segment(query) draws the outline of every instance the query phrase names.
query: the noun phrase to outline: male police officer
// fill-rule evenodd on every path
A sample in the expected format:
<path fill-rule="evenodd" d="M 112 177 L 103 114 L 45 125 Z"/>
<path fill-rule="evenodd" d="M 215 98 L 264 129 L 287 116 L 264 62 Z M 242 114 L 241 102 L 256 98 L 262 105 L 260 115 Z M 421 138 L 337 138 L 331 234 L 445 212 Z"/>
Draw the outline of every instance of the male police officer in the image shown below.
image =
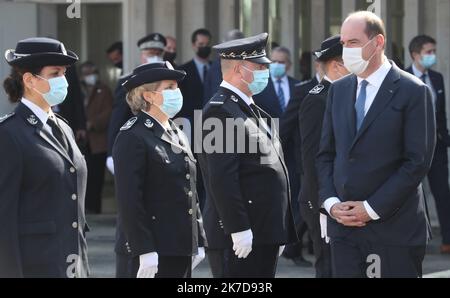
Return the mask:
<path fill-rule="evenodd" d="M 277 259 L 284 244 L 297 240 L 291 210 L 288 173 L 276 131 L 263 123 L 263 118 L 271 120 L 270 116 L 254 104 L 252 96 L 264 90 L 269 80 L 269 72 L 267 66 L 271 62 L 266 56 L 267 32 L 257 36 L 231 41 L 215 46 L 222 60 L 223 81 L 219 90 L 206 106 L 203 112 L 204 125 L 213 121 L 224 129 L 215 138 L 215 150 L 207 151 L 209 131 L 203 130 L 203 149 L 199 159 L 207 193 L 204 215 L 205 230 L 210 250 L 222 255 L 222 274 L 215 272 L 215 277 L 261 277 L 270 278 L 275 276 Z M 244 142 L 246 147 L 244 152 L 235 150 Z M 249 150 L 251 143 L 259 145 L 256 151 Z M 237 124 L 230 128 L 227 123 L 233 122 Z M 237 127 L 238 134 L 233 135 Z M 218 132 L 214 130 L 211 134 Z"/>

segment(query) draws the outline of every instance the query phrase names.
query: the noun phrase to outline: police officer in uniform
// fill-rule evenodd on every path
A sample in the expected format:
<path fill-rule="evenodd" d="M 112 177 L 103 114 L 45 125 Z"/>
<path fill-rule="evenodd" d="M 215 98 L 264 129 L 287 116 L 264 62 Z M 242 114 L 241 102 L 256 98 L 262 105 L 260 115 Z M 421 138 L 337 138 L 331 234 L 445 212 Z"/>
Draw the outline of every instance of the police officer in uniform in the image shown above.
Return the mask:
<path fill-rule="evenodd" d="M 340 42 L 340 36 L 334 36 L 322 42 L 321 49 L 315 52 L 316 59 L 320 63 L 325 75 L 321 82 L 311 90 L 300 105 L 299 114 L 299 123 L 301 142 L 301 151 L 303 168 L 302 179 L 302 187 L 299 198 L 300 204 L 300 211 L 308 226 L 308 229 L 313 242 L 315 260 L 316 278 L 327 278 L 331 277 L 331 260 L 329 244 L 322 238 L 322 234 L 325 238 L 327 233 L 322 233 L 320 223 L 320 217 L 322 217 L 322 222 L 326 222 L 326 212 L 321 215 L 318 194 L 318 181 L 315 163 L 317 152 L 318 154 L 322 128 L 322 123 L 324 116 L 329 88 L 334 81 L 349 73 L 343 64 L 342 57 L 343 46 Z"/>
<path fill-rule="evenodd" d="M 174 70 L 170 62 L 157 62 L 143 65 L 135 69 L 129 79 L 123 84 L 127 92 L 127 101 L 131 109 L 136 116 L 132 118 L 122 127 L 114 145 L 113 152 L 120 227 L 126 240 L 125 245 L 131 256 L 129 260 L 130 277 L 142 278 L 185 278 L 191 276 L 191 271 L 205 256 L 204 248 L 205 242 L 196 188 L 196 162 L 186 136 L 171 120 L 180 110 L 183 103 L 183 97 L 177 83 L 185 78 L 185 72 Z"/>
<path fill-rule="evenodd" d="M 223 79 L 220 89 L 204 108 L 203 115 L 204 122 L 202 152 L 199 156 L 199 160 L 207 192 L 207 198 L 204 211 L 206 235 L 208 239 L 209 258 L 214 267 L 212 269 L 215 277 L 255 277 L 274 278 L 276 271 L 277 259 L 285 244 L 298 240 L 295 231 L 291 210 L 288 174 L 276 129 L 270 128 L 271 120 L 269 115 L 253 103 L 252 96 L 263 91 L 268 84 L 269 76 L 268 66 L 271 62 L 266 56 L 267 32 L 256 36 L 227 42 L 214 47 L 218 52 L 221 59 Z M 205 126 L 210 122 L 222 125 L 223 131 L 210 130 Z M 236 127 L 226 127 L 228 121 L 236 121 L 238 134 L 232 135 Z M 209 135 L 217 132 L 215 141 L 208 143 Z M 245 151 L 240 151 L 239 145 L 245 143 Z M 249 149 L 256 144 L 256 150 Z M 265 125 L 263 118 L 269 121 Z M 245 139 L 239 139 L 243 135 Z"/>
<path fill-rule="evenodd" d="M 18 42 L 15 50 L 6 50 L 5 57 L 12 69 L 10 76 L 4 82 L 4 87 L 10 101 L 18 104 L 14 112 L 0 118 L 0 277 L 48 277 L 53 278 L 76 277 L 86 277 L 88 273 L 85 233 L 87 229 L 84 208 L 87 174 L 85 159 L 77 147 L 73 133 L 68 124 L 59 116 L 53 113 L 51 107 L 62 103 L 67 95 L 66 67 L 73 65 L 78 59 L 75 53 L 66 50 L 63 44 L 57 40 L 46 38 L 30 38 Z"/>

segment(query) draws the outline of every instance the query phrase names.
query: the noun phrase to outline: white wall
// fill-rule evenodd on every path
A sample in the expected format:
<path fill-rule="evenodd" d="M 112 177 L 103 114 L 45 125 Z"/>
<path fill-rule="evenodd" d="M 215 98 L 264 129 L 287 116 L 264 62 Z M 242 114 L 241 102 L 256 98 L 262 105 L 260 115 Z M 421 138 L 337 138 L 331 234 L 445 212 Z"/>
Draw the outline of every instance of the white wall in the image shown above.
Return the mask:
<path fill-rule="evenodd" d="M 4 53 L 6 49 L 14 48 L 19 40 L 37 35 L 37 5 L 28 3 L 13 3 L 0 1 L 0 55 L 1 53 L 0 62 L 0 80 L 1 84 L 0 91 L 0 116 L 10 111 L 14 108 L 9 102 L 6 95 L 3 90 L 3 80 L 6 78 L 10 71 L 10 67 L 6 62 L 4 58 Z"/>

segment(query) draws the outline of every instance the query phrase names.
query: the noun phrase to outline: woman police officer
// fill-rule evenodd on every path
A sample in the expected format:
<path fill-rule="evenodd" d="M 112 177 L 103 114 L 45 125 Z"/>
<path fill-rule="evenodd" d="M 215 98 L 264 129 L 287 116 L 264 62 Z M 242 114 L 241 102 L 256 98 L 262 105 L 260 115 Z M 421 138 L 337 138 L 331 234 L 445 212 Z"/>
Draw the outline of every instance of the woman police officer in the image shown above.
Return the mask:
<path fill-rule="evenodd" d="M 185 278 L 191 276 L 191 271 L 204 257 L 204 235 L 196 188 L 196 161 L 191 151 L 187 138 L 171 120 L 182 108 L 183 98 L 177 83 L 185 77 L 185 72 L 174 70 L 170 62 L 156 62 L 142 65 L 135 69 L 123 86 L 128 91 L 127 102 L 136 116 L 126 123 L 117 137 L 113 150 L 117 196 L 119 209 L 119 229 L 122 229 L 127 241 L 126 246 L 131 256 L 130 265 L 130 277 Z"/>
<path fill-rule="evenodd" d="M 57 40 L 46 38 L 30 38 L 18 42 L 16 49 L 6 51 L 5 57 L 12 69 L 10 76 L 4 82 L 4 87 L 10 101 L 18 104 L 14 112 L 0 118 L 0 277 L 86 277 L 88 273 L 85 233 L 87 226 L 84 211 L 84 202 L 87 174 L 85 160 L 77 146 L 72 132 L 65 120 L 53 113 L 51 107 L 63 102 L 67 94 L 68 84 L 64 75 L 67 67 L 72 65 L 79 59 L 74 53 L 66 50 L 63 44 Z"/>

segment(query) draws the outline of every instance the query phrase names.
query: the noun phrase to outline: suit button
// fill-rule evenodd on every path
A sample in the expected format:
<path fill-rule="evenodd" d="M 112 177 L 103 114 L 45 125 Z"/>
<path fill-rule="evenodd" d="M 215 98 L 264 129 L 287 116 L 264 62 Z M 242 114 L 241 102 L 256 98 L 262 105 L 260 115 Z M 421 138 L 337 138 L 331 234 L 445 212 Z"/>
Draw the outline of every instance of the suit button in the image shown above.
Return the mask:
<path fill-rule="evenodd" d="M 76 171 L 74 167 L 71 167 L 70 169 L 70 173 L 75 173 Z"/>
<path fill-rule="evenodd" d="M 156 220 L 156 217 L 154 216 L 152 216 L 152 220 Z"/>
<path fill-rule="evenodd" d="M 71 196 L 72 200 L 75 200 L 73 201 L 77 200 L 77 196 L 78 195 L 74 194 Z"/>
<path fill-rule="evenodd" d="M 193 197 L 193 193 L 194 192 L 190 191 L 189 190 L 188 195 L 191 199 Z"/>
<path fill-rule="evenodd" d="M 78 228 L 78 223 L 77 222 L 73 222 L 72 225 L 73 228 L 76 229 Z"/>
<path fill-rule="evenodd" d="M 193 214 L 193 210 L 191 209 L 189 209 L 188 212 L 189 215 L 192 215 Z"/>
<path fill-rule="evenodd" d="M 250 200 L 250 201 L 247 202 L 250 204 L 254 203 Z"/>
<path fill-rule="evenodd" d="M 186 174 L 186 179 L 189 180 L 190 180 L 191 177 L 190 174 Z"/>

